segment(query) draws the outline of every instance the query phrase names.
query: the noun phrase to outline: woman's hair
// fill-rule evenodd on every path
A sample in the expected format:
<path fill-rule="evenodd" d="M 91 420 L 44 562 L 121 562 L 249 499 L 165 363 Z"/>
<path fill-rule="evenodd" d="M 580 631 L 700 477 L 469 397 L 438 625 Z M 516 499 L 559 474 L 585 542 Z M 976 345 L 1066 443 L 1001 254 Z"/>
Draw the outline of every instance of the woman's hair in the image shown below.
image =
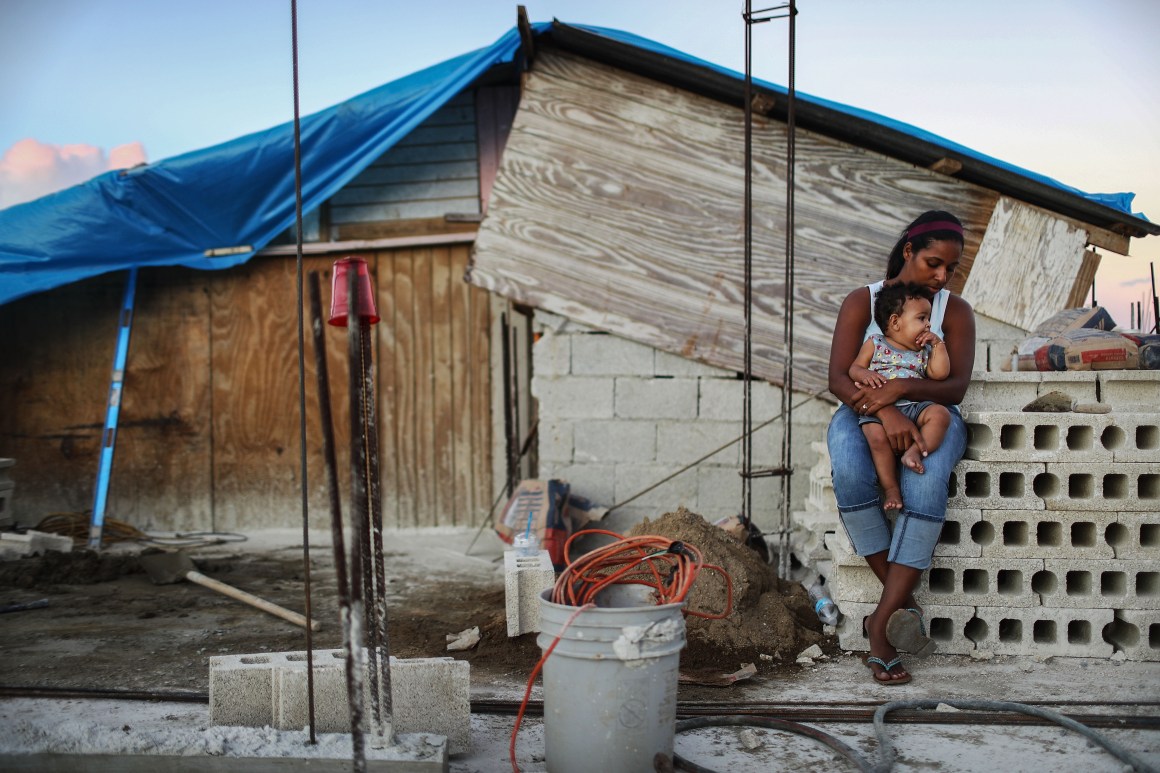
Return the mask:
<path fill-rule="evenodd" d="M 884 335 L 887 331 L 890 319 L 894 314 L 901 314 L 907 301 L 914 299 L 924 299 L 929 301 L 931 297 L 929 290 L 919 285 L 911 283 L 897 283 L 884 285 L 880 288 L 875 298 L 873 309 L 873 317 Z"/>
<path fill-rule="evenodd" d="M 890 253 L 886 270 L 886 280 L 892 279 L 900 273 L 904 265 L 903 251 L 906 243 L 911 243 L 913 252 L 917 253 L 928 246 L 932 241 L 943 240 L 957 241 L 961 248 L 963 244 L 962 223 L 953 215 L 945 211 L 932 210 L 923 213 L 906 228 Z M 930 224 L 931 228 L 919 228 L 925 224 Z M 912 231 L 918 232 L 911 236 Z"/>

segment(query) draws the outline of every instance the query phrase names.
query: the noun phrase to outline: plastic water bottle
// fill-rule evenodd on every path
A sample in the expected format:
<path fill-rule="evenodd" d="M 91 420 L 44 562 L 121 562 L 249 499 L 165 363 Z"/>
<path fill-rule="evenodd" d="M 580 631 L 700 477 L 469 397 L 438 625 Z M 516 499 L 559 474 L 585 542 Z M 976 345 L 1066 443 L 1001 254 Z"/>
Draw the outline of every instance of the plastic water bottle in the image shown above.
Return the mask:
<path fill-rule="evenodd" d="M 830 597 L 822 579 L 819 577 L 817 581 L 808 588 L 809 597 L 814 604 L 815 611 L 823 624 L 833 626 L 837 625 L 840 613 L 838 608 Z"/>
<path fill-rule="evenodd" d="M 540 549 L 538 539 L 535 534 L 529 531 L 522 534 L 516 534 L 513 538 L 512 545 L 516 552 L 517 556 L 525 557 L 538 555 Z"/>

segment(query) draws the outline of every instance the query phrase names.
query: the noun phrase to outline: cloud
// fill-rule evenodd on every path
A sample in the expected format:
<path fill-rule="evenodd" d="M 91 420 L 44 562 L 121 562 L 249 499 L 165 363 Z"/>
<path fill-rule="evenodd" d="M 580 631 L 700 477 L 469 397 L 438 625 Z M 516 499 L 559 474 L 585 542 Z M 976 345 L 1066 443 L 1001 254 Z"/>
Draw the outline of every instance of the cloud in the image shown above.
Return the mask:
<path fill-rule="evenodd" d="M 147 161 L 142 142 L 133 142 L 112 148 L 107 154 L 102 148 L 85 144 L 53 145 L 30 138 L 16 142 L 0 157 L 0 209 L 35 199 L 80 183 L 109 170 L 128 168 Z"/>

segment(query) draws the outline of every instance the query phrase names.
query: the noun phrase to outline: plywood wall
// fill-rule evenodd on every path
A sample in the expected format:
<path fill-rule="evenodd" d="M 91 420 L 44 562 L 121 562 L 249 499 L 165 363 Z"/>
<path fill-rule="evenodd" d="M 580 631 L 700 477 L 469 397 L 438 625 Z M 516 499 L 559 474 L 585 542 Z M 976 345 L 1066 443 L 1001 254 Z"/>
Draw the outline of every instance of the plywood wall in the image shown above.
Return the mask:
<path fill-rule="evenodd" d="M 655 347 L 722 367 L 743 369 L 743 235 L 744 127 L 742 110 L 572 55 L 543 50 L 528 77 L 473 257 L 471 282 L 503 295 Z M 795 388 L 813 390 L 823 388 L 832 326 L 842 299 L 851 289 L 883 277 L 887 254 L 907 222 L 926 209 L 947 209 L 959 215 L 969 230 L 963 272 L 967 271 L 997 198 L 993 192 L 799 129 L 797 133 L 794 352 Z M 785 171 L 785 125 L 759 118 L 754 125 L 753 332 L 754 373 L 780 384 L 784 360 Z"/>
<path fill-rule="evenodd" d="M 262 258 L 222 273 L 150 268 L 141 272 L 106 516 L 147 530 L 230 531 L 301 525 L 295 259 Z M 391 526 L 470 525 L 483 521 L 492 499 L 489 345 L 490 312 L 487 294 L 463 282 L 468 248 L 455 245 L 364 254 L 375 277 L 382 322 L 374 330 L 384 519 Z M 115 274 L 30 297 L 0 308 L 0 391 L 6 398 L 0 417 L 0 457 L 15 458 L 13 513 L 23 523 L 34 523 L 50 513 L 90 511 L 124 276 Z M 349 437 L 346 330 L 326 327 L 334 425 L 344 503 L 349 500 Z M 329 526 L 312 343 L 306 336 L 306 366 L 309 500 L 312 527 Z M 331 258 L 306 258 L 304 270 L 324 272 L 324 304 L 329 302 Z"/>

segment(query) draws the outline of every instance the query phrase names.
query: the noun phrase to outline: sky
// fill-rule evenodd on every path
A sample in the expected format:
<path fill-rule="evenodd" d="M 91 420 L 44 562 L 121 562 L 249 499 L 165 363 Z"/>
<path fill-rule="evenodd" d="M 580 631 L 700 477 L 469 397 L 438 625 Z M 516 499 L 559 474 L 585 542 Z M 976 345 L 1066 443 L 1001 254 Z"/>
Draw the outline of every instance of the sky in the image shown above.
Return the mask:
<path fill-rule="evenodd" d="M 794 77 L 799 91 L 883 114 L 1087 192 L 1136 192 L 1133 208 L 1160 222 L 1160 2 L 1144 0 L 798 0 Z M 0 0 L 0 209 L 78 183 L 100 172 L 200 149 L 293 119 L 291 0 Z M 297 0 L 301 114 L 307 115 L 431 64 L 489 44 L 515 24 L 518 4 L 497 0 Z M 744 71 L 744 0 L 524 0 L 531 21 L 560 21 L 617 28 L 638 34 L 738 71 Z M 1096 297 L 1122 326 L 1129 324 L 1129 303 L 1151 298 L 1150 263 L 1160 263 L 1160 235 L 1132 241 L 1131 257 L 1105 254 L 1096 281 Z M 784 19 L 753 27 L 753 75 L 785 85 L 787 78 L 787 24 Z M 774 2 L 753 2 L 754 10 Z"/>

